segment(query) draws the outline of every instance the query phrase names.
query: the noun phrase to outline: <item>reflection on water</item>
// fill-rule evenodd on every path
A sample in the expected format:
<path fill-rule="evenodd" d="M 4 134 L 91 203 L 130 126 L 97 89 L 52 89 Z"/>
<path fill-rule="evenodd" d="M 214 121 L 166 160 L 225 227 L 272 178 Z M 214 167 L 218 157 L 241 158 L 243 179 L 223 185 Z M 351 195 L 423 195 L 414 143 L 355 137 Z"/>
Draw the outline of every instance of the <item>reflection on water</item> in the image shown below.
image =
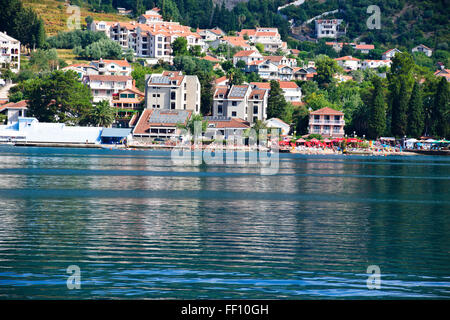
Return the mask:
<path fill-rule="evenodd" d="M 258 168 L 220 165 L 173 167 L 168 152 L 59 149 L 0 147 L 0 298 L 248 298 L 343 298 L 450 297 L 449 239 L 450 219 L 450 159 L 435 157 L 376 158 L 372 157 L 310 157 L 298 155 L 281 155 L 279 173 L 275 176 L 260 176 Z M 365 269 L 374 264 L 380 266 L 382 274 L 381 290 L 367 290 Z M 68 290 L 66 268 L 73 263 L 81 267 L 81 290 Z"/>

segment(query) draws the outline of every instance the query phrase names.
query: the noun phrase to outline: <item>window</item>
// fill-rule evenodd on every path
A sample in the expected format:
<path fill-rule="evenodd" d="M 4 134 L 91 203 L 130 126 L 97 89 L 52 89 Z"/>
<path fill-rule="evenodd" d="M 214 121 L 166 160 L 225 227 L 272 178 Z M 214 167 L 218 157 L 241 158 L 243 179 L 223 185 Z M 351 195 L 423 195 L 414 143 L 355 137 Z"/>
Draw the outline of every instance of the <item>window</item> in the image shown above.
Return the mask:
<path fill-rule="evenodd" d="M 235 111 L 232 112 L 232 117 L 236 117 L 237 116 L 237 112 Z"/>
<path fill-rule="evenodd" d="M 218 114 L 222 115 L 223 113 L 223 105 L 218 105 Z"/>
<path fill-rule="evenodd" d="M 171 109 L 175 109 L 175 104 L 173 101 L 171 104 Z"/>
<path fill-rule="evenodd" d="M 253 109 L 253 114 L 258 114 L 258 106 L 254 106 Z"/>
<path fill-rule="evenodd" d="M 187 99 L 187 94 L 185 92 L 184 97 L 184 101 L 188 100 Z"/>
<path fill-rule="evenodd" d="M 176 98 L 176 92 L 172 91 L 171 94 L 171 100 L 175 100 Z"/>
<path fill-rule="evenodd" d="M 232 106 L 237 106 L 237 102 L 235 101 L 233 101 L 232 104 Z"/>

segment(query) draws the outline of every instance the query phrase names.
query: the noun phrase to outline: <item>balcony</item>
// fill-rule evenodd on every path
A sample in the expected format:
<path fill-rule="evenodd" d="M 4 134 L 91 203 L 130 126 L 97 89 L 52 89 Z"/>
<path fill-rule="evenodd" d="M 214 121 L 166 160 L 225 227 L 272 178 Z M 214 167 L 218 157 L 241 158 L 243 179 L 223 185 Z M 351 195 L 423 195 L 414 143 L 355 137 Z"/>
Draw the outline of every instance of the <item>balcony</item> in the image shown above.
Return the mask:
<path fill-rule="evenodd" d="M 330 120 L 318 119 L 320 120 L 314 119 L 311 123 L 311 124 L 316 125 L 345 125 L 345 121 L 343 120 Z"/>

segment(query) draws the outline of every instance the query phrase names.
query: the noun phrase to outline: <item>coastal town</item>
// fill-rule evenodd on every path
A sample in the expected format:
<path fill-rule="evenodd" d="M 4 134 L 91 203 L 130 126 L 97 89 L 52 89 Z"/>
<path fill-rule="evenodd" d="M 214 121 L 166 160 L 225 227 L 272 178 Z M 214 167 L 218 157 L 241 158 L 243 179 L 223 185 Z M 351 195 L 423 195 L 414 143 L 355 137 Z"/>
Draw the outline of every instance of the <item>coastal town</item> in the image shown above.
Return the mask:
<path fill-rule="evenodd" d="M 283 41 L 278 29 L 270 26 L 224 32 L 221 28 L 200 29 L 165 20 L 159 8 L 151 8 L 131 21 L 99 21 L 87 17 L 83 32 L 96 35 L 118 46 L 120 59 L 107 56 L 69 64 L 57 59 L 50 60 L 51 68 L 40 72 L 21 82 L 21 63 L 25 58 L 28 65 L 37 56 L 4 30 L 0 30 L 0 70 L 4 79 L 0 104 L 0 120 L 4 122 L 0 127 L 0 143 L 19 145 L 31 145 L 121 148 L 171 148 L 181 141 L 189 140 L 193 133 L 187 130 L 194 121 L 204 122 L 203 141 L 206 145 L 237 135 L 246 137 L 250 129 L 276 129 L 279 133 L 279 147 L 284 152 L 317 154 L 322 153 L 390 154 L 407 149 L 448 151 L 448 86 L 450 71 L 441 61 L 437 63 L 432 77 L 419 72 L 409 77 L 420 87 L 433 80 L 444 100 L 435 99 L 432 112 L 427 116 L 422 110 L 415 111 L 414 107 L 425 109 L 422 100 L 419 107 L 414 105 L 416 91 L 425 89 L 410 88 L 410 101 L 396 101 L 382 92 L 391 83 L 381 84 L 404 76 L 400 71 L 402 64 L 414 64 L 410 55 L 420 54 L 428 58 L 433 57 L 433 49 L 419 43 L 407 53 L 393 47 L 384 51 L 374 60 L 375 45 L 362 42 L 350 42 L 338 41 L 347 32 L 341 19 L 315 19 L 314 37 L 338 58 L 332 58 L 325 54 L 313 55 L 304 50 L 293 48 Z M 39 98 L 48 94 L 45 90 L 33 95 L 26 85 L 37 76 L 56 81 L 76 81 L 87 96 L 88 104 L 95 107 L 92 113 L 71 120 L 71 106 L 65 108 L 57 95 L 49 100 Z M 372 104 L 367 111 L 365 123 L 359 124 L 357 111 L 346 108 L 352 97 L 332 101 L 323 94 L 347 95 L 361 83 L 372 85 L 366 92 L 366 101 Z M 403 116 L 394 110 L 399 103 L 403 105 Z M 55 108 L 62 111 L 48 115 Z M 207 77 L 201 68 L 208 70 Z M 49 52 L 39 49 L 43 55 Z M 59 34 L 52 39 L 58 41 Z M 196 68 L 192 64 L 203 65 Z"/>

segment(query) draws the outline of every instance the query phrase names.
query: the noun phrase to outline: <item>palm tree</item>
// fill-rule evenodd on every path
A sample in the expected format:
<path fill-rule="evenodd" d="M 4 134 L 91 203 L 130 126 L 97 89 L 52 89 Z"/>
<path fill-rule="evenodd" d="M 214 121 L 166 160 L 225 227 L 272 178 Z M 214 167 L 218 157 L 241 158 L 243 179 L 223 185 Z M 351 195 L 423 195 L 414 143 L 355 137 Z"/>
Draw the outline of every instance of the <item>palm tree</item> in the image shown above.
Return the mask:
<path fill-rule="evenodd" d="M 96 126 L 107 127 L 108 127 L 114 122 L 115 118 L 115 112 L 114 108 L 111 107 L 109 101 L 105 100 L 102 100 L 94 105 L 90 113 L 89 114 L 89 122 Z"/>

